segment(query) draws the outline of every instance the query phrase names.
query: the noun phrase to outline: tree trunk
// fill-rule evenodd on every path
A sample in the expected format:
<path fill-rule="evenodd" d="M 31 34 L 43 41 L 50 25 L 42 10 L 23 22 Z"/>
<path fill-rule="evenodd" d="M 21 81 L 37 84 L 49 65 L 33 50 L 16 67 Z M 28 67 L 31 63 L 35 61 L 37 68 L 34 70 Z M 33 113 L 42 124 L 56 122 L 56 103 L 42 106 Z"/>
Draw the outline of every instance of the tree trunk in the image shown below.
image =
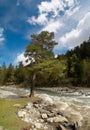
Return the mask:
<path fill-rule="evenodd" d="M 36 74 L 37 73 L 33 72 L 32 83 L 32 85 L 30 91 L 30 97 L 34 96 L 34 92 L 35 84 Z"/>

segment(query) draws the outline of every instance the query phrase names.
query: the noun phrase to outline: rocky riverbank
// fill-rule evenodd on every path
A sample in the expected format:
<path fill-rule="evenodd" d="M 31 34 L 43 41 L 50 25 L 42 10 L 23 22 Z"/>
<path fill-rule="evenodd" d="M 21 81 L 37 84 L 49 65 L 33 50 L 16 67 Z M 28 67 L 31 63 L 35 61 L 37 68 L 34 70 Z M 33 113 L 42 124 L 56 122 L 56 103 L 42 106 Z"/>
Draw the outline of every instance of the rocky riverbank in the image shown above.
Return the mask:
<path fill-rule="evenodd" d="M 62 94 L 61 96 L 51 96 L 43 93 L 47 92 L 43 90 L 42 95 L 40 90 L 39 94 L 35 94 L 35 95 L 37 99 L 39 98 L 39 100 L 36 101 L 38 102 L 27 102 L 25 106 L 21 109 L 18 110 L 17 115 L 20 119 L 21 120 L 28 123 L 29 127 L 25 128 L 22 129 L 25 130 L 90 130 L 90 102 L 89 93 L 90 93 L 89 89 L 80 89 L 78 92 L 78 89 L 71 89 L 67 90 L 67 88 L 54 88 L 51 90 L 57 92 L 56 94 L 60 95 L 60 90 Z M 22 88 L 2 87 L 0 89 L 0 97 L 3 98 L 16 98 L 25 97 L 29 95 L 29 89 Z M 14 104 L 13 108 L 14 107 L 19 107 L 20 104 Z M 67 92 L 69 96 L 67 96 Z M 75 95 L 74 97 L 71 95 Z"/>
<path fill-rule="evenodd" d="M 40 98 L 40 99 L 35 102 L 31 102 L 27 103 L 27 105 L 22 109 L 18 111 L 18 116 L 24 121 L 32 124 L 30 128 L 28 129 L 22 129 L 25 130 L 43 130 L 90 130 L 86 128 L 85 127 L 83 123 L 84 122 L 85 114 L 83 119 L 83 117 L 80 109 L 82 109 L 82 107 L 78 106 L 80 105 L 76 105 L 72 103 L 67 103 L 63 101 L 63 100 L 58 97 L 55 97 L 44 94 L 40 95 L 37 96 Z M 85 111 L 85 109 L 83 108 L 84 113 Z M 90 128 L 90 126 L 87 127 Z"/>

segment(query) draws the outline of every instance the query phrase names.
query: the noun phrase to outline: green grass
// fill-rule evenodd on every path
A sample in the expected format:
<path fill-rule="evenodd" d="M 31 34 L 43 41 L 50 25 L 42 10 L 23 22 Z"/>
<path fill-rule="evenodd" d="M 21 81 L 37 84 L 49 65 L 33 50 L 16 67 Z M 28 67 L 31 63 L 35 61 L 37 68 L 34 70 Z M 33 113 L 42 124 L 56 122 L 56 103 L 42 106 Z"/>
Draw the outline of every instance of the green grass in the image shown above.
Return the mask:
<path fill-rule="evenodd" d="M 4 126 L 4 128 L 6 128 L 10 130 L 20 130 L 24 127 L 30 125 L 28 124 L 23 121 L 18 117 L 17 113 L 19 109 L 26 105 L 27 102 L 32 102 L 36 100 L 36 98 L 30 98 L 32 99 L 28 98 L 22 98 L 18 99 L 0 99 L 0 126 Z M 20 107 L 15 107 L 14 104 L 20 104 Z"/>

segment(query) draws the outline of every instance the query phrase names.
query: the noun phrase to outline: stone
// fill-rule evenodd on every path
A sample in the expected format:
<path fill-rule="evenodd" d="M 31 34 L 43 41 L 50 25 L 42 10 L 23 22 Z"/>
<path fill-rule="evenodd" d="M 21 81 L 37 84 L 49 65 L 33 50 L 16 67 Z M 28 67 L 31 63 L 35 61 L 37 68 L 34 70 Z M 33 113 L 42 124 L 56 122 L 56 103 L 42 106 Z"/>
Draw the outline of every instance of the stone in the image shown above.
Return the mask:
<path fill-rule="evenodd" d="M 54 117 L 56 115 L 53 113 L 48 113 L 48 117 Z"/>
<path fill-rule="evenodd" d="M 45 121 L 43 119 L 39 119 L 39 122 L 43 123 Z"/>
<path fill-rule="evenodd" d="M 42 124 L 40 123 L 36 123 L 34 124 L 37 129 L 40 129 L 42 126 Z"/>
<path fill-rule="evenodd" d="M 48 118 L 47 121 L 49 123 L 53 123 L 53 118 Z"/>
<path fill-rule="evenodd" d="M 60 124 L 60 125 L 57 126 L 57 130 L 67 130 L 64 126 Z"/>
<path fill-rule="evenodd" d="M 37 104 L 32 105 L 36 108 L 39 108 L 39 105 Z"/>
<path fill-rule="evenodd" d="M 35 127 L 33 130 L 37 130 Z"/>
<path fill-rule="evenodd" d="M 70 129 L 74 130 L 78 130 L 79 128 L 77 121 L 76 123 L 73 123 L 68 125 Z"/>
<path fill-rule="evenodd" d="M 16 107 L 20 107 L 22 105 L 18 104 L 15 104 L 12 106 Z"/>
<path fill-rule="evenodd" d="M 68 122 L 68 121 L 65 117 L 61 116 L 57 116 L 59 117 L 54 117 L 53 120 L 53 122 L 57 122 L 55 123 L 62 122 L 60 123 Z"/>
<path fill-rule="evenodd" d="M 42 119 L 47 119 L 48 117 L 46 113 L 44 113 L 41 115 Z"/>
<path fill-rule="evenodd" d="M 27 117 L 23 118 L 24 121 L 28 123 L 29 123 L 33 120 L 30 119 L 32 118 Z"/>
<path fill-rule="evenodd" d="M 26 109 L 31 109 L 33 105 L 34 104 L 30 102 L 28 103 L 27 104 Z"/>
<path fill-rule="evenodd" d="M 22 118 L 23 117 L 26 115 L 26 111 L 22 110 L 18 112 L 18 116 Z"/>
<path fill-rule="evenodd" d="M 55 123 L 62 122 L 60 123 L 68 122 L 68 121 L 65 117 L 59 116 L 58 117 L 54 117 L 46 119 L 48 120 L 46 121 L 50 123 L 55 122 Z"/>
<path fill-rule="evenodd" d="M 46 130 L 48 130 L 48 126 L 45 125 L 44 128 Z"/>

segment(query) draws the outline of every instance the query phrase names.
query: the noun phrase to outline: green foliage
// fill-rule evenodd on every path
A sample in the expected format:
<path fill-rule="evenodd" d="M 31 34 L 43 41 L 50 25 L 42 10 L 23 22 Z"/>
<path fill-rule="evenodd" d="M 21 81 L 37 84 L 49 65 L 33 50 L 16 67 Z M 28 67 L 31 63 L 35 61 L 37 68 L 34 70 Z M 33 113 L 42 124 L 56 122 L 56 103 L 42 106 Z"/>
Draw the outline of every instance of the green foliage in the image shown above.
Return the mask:
<path fill-rule="evenodd" d="M 24 65 L 20 62 L 18 66 L 16 68 L 11 64 L 6 68 L 5 62 L 0 69 L 0 85 L 5 84 L 21 84 L 24 86 L 34 86 L 32 85 L 41 86 L 50 86 L 69 85 L 75 85 L 90 86 L 90 39 L 86 41 L 84 41 L 81 45 L 76 47 L 72 50 L 67 51 L 66 55 L 62 54 L 57 56 L 59 57 L 55 58 L 54 57 L 53 49 L 56 44 L 57 44 L 54 39 L 54 33 L 50 33 L 46 31 L 43 31 L 39 34 L 35 34 L 31 35 L 31 41 L 27 47 L 25 51 L 25 56 L 27 57 L 27 61 L 31 61 L 31 63 L 27 66 L 22 66 Z"/>
<path fill-rule="evenodd" d="M 85 85 L 90 86 L 90 59 L 86 59 L 82 61 L 81 64 L 81 77 L 82 85 Z"/>
<path fill-rule="evenodd" d="M 23 83 L 25 79 L 25 73 L 26 75 L 25 70 L 25 69 L 22 63 L 23 62 L 20 62 L 18 67 L 16 68 L 15 73 L 15 80 L 17 84 Z"/>
<path fill-rule="evenodd" d="M 4 62 L 2 66 L 0 69 L 0 84 L 5 84 L 5 80 L 6 72 L 6 66 Z"/>
<path fill-rule="evenodd" d="M 31 35 L 31 39 L 32 39 L 30 43 L 27 47 L 25 52 L 25 56 L 29 58 L 27 59 L 30 60 L 33 62 L 33 58 L 36 63 L 42 62 L 40 61 L 43 59 L 45 59 L 49 57 L 53 57 L 53 49 L 56 44 L 57 44 L 54 40 L 54 33 L 50 33 L 46 31 L 43 31 L 39 34 L 35 34 Z"/>
<path fill-rule="evenodd" d="M 12 64 L 11 63 L 7 69 L 5 77 L 5 82 L 8 82 L 13 83 L 15 79 L 14 74 L 14 68 Z"/>
<path fill-rule="evenodd" d="M 80 84 L 86 86 L 90 86 L 90 59 L 89 61 L 90 57 L 90 38 L 89 40 L 84 42 L 79 46 L 75 47 L 74 50 L 72 50 L 68 51 L 66 55 L 68 60 L 67 61 L 67 68 L 68 76 L 69 78 L 73 78 L 73 81 L 71 81 L 75 84 L 74 85 Z"/>

